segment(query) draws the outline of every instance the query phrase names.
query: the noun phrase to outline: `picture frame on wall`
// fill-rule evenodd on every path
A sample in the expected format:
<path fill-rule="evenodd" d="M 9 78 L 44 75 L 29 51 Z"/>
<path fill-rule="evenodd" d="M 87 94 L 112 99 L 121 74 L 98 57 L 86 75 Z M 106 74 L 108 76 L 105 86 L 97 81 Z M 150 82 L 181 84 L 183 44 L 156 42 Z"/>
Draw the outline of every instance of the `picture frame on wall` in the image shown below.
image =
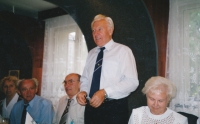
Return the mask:
<path fill-rule="evenodd" d="M 9 76 L 17 76 L 15 77 L 19 78 L 20 72 L 19 70 L 9 70 Z"/>

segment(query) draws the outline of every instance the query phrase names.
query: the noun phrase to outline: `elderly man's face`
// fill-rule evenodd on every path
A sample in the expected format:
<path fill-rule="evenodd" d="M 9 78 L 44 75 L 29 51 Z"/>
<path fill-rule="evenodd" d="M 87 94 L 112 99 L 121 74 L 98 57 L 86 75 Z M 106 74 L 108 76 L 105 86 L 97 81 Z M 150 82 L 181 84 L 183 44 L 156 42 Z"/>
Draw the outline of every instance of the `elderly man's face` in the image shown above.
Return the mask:
<path fill-rule="evenodd" d="M 34 82 L 30 80 L 23 80 L 25 81 L 21 82 L 20 87 L 20 94 L 21 94 L 23 98 L 25 103 L 29 103 L 34 97 L 37 92 L 37 88 Z"/>
<path fill-rule="evenodd" d="M 147 104 L 150 109 L 151 113 L 155 115 L 159 115 L 164 113 L 166 111 L 168 103 L 168 98 L 166 93 L 165 92 L 157 93 L 153 93 L 150 91 L 146 94 L 147 100 Z"/>
<path fill-rule="evenodd" d="M 103 19 L 101 20 L 99 20 L 93 23 L 92 28 L 92 32 L 93 38 L 97 46 L 102 47 L 108 42 L 112 39 L 112 37 L 113 29 L 109 28 L 108 29 L 108 25 L 107 22 Z"/>
<path fill-rule="evenodd" d="M 17 91 L 17 89 L 14 83 L 14 82 L 7 80 L 4 82 L 3 89 L 4 94 L 5 92 L 6 97 L 13 97 Z"/>
<path fill-rule="evenodd" d="M 64 87 L 66 92 L 71 99 L 74 95 L 76 95 L 80 90 L 80 82 L 77 75 L 75 74 L 71 74 L 67 76 L 66 77 L 64 83 Z"/>

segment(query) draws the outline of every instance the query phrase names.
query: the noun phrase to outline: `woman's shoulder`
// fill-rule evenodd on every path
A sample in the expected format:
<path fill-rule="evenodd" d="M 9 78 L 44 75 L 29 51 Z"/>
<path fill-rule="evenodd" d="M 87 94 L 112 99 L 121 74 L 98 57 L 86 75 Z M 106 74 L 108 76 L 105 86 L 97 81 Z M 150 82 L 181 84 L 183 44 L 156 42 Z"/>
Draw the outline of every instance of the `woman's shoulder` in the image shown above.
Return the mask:
<path fill-rule="evenodd" d="M 176 121 L 179 121 L 181 124 L 183 123 L 183 124 L 185 124 L 185 123 L 183 123 L 183 122 L 187 122 L 187 117 L 186 117 L 168 108 L 169 111 L 171 111 L 173 113 L 173 115 Z M 182 122 L 182 123 L 181 122 Z"/>
<path fill-rule="evenodd" d="M 181 118 L 186 118 L 186 117 L 180 114 L 175 111 L 170 109 L 169 107 L 168 110 L 168 111 L 172 112 L 174 116 Z"/>
<path fill-rule="evenodd" d="M 136 108 L 132 109 L 132 112 L 136 113 L 141 112 L 143 112 L 146 108 L 148 106 L 143 106 Z"/>
<path fill-rule="evenodd" d="M 179 120 L 186 121 L 187 119 L 188 118 L 176 112 L 174 112 L 174 115 L 177 120 Z"/>

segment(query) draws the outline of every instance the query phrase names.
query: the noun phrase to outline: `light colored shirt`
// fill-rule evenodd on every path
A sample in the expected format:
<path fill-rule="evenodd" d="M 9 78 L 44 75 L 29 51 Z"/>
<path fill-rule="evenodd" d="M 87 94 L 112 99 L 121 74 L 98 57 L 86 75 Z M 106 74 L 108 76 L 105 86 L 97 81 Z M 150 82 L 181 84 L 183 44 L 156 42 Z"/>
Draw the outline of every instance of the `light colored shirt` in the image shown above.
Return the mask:
<path fill-rule="evenodd" d="M 197 123 L 198 124 L 200 124 L 200 118 L 198 118 Z"/>
<path fill-rule="evenodd" d="M 187 117 L 184 116 L 168 108 L 167 109 L 164 114 L 158 115 L 153 115 L 150 111 L 150 110 L 148 106 L 142 106 L 144 107 L 137 108 L 132 110 L 132 113 L 129 120 L 128 124 L 188 124 L 188 122 Z"/>
<path fill-rule="evenodd" d="M 100 83 L 100 89 L 104 89 L 106 92 L 109 98 L 116 99 L 118 99 L 123 98 L 127 96 L 138 87 L 139 83 L 138 80 L 138 76 L 136 68 L 136 64 L 134 56 L 131 50 L 131 49 L 124 45 L 117 43 L 112 40 L 111 40 L 103 47 L 105 47 L 103 59 L 103 60 Z M 98 46 L 94 48 L 89 52 L 84 70 L 80 80 L 81 80 L 81 91 L 86 91 L 89 96 L 89 94 L 95 65 L 97 56 L 100 50 Z"/>
<path fill-rule="evenodd" d="M 25 124 L 36 124 L 36 123 L 27 111 L 26 117 Z"/>
<path fill-rule="evenodd" d="M 29 103 L 28 107 L 26 109 L 27 111 L 36 123 L 43 124 L 52 124 L 52 121 L 54 116 L 54 112 L 52 102 L 39 96 L 35 95 L 35 96 Z M 17 102 L 14 106 L 11 112 L 10 119 L 10 124 L 21 124 L 21 119 L 24 106 L 24 100 L 20 100 L 22 101 Z"/>
<path fill-rule="evenodd" d="M 73 120 L 74 124 L 84 124 L 84 114 L 85 106 L 81 106 L 81 105 L 77 103 L 76 96 L 76 94 L 72 99 L 72 101 L 71 101 L 68 113 L 69 113 L 68 116 L 67 121 L 66 119 L 66 124 L 72 124 L 69 122 L 72 122 Z M 65 109 L 68 102 L 69 97 L 66 95 L 64 96 L 61 98 L 60 98 L 59 102 L 56 107 L 56 113 L 54 117 L 54 124 L 59 124 L 59 123 L 61 119 L 61 117 Z"/>
<path fill-rule="evenodd" d="M 3 104 L 2 109 L 2 117 L 7 118 L 9 118 L 11 111 L 15 103 L 18 101 L 19 95 L 16 93 L 12 99 L 6 107 L 6 97 L 2 102 L 2 106 Z"/>

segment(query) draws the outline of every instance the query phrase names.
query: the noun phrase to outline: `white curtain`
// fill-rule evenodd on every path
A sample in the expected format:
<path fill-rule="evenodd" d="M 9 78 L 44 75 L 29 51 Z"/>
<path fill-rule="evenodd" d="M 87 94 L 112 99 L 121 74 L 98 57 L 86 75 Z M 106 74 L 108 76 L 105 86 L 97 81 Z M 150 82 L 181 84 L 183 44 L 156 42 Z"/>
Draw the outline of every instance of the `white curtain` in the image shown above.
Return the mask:
<path fill-rule="evenodd" d="M 170 104 L 170 108 L 176 111 L 180 111 L 190 113 L 195 115 L 200 116 L 200 0 L 170 0 L 169 26 L 168 32 L 167 55 L 166 73 L 166 77 L 176 84 L 177 88 L 177 94 Z"/>
<path fill-rule="evenodd" d="M 88 52 L 86 45 L 86 43 L 83 35 L 75 21 L 68 15 L 64 15 L 64 16 L 57 17 L 45 20 L 45 34 L 44 45 L 43 66 L 42 79 L 41 96 L 42 96 L 52 101 L 54 105 L 58 102 L 59 98 L 66 94 L 62 83 L 64 80 L 66 75 L 70 73 L 78 73 L 81 75 L 83 70 Z"/>

